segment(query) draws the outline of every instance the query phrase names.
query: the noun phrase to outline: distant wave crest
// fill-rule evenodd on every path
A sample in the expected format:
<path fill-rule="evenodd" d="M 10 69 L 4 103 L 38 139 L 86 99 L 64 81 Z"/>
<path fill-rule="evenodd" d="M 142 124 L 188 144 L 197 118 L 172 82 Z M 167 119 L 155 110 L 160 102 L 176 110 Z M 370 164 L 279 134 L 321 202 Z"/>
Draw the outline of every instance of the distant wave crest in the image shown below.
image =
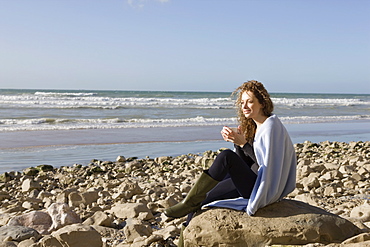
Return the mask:
<path fill-rule="evenodd" d="M 84 129 L 103 129 L 126 128 L 141 128 L 164 127 L 179 127 L 202 126 L 206 126 L 227 125 L 234 126 L 238 123 L 236 118 L 207 118 L 200 116 L 194 118 L 174 119 L 122 119 L 118 118 L 104 119 L 52 119 L 48 118 L 28 119 L 0 119 L 0 132 L 9 131 L 32 130 L 61 130 Z M 285 117 L 281 117 L 282 122 L 286 124 L 297 124 L 318 123 L 337 122 L 355 120 L 370 120 L 370 115 L 355 115 L 351 116 L 307 116 Z"/>
<path fill-rule="evenodd" d="M 235 107 L 234 102 L 231 98 L 190 98 L 150 97 L 106 97 L 96 96 L 95 93 L 66 93 L 44 92 L 37 92 L 33 95 L 28 94 L 24 95 L 0 95 L 0 106 L 5 107 L 7 106 L 25 108 L 51 108 L 64 109 L 83 108 L 106 109 L 133 108 L 147 107 L 156 108 L 182 108 L 205 109 L 229 109 Z M 324 108 L 347 106 L 370 106 L 370 101 L 364 101 L 360 99 L 352 98 L 349 99 L 345 98 L 272 98 L 276 107 L 289 108 L 317 107 Z"/>
<path fill-rule="evenodd" d="M 95 93 L 86 93 L 78 92 L 80 93 L 74 92 L 67 92 L 63 93 L 53 92 L 35 92 L 34 95 L 49 96 L 92 96 L 97 94 Z"/>

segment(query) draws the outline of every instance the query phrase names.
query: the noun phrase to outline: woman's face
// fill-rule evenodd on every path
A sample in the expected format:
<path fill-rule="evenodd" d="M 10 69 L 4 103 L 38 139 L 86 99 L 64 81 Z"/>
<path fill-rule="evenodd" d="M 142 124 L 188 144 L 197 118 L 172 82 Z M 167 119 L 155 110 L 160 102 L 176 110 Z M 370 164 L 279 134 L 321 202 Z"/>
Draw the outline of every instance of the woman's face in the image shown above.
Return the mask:
<path fill-rule="evenodd" d="M 263 107 L 259 102 L 258 100 L 251 91 L 246 91 L 242 93 L 241 102 L 241 106 L 243 113 L 244 114 L 246 118 L 251 118 L 255 120 L 257 120 L 261 117 L 264 117 L 263 111 Z"/>

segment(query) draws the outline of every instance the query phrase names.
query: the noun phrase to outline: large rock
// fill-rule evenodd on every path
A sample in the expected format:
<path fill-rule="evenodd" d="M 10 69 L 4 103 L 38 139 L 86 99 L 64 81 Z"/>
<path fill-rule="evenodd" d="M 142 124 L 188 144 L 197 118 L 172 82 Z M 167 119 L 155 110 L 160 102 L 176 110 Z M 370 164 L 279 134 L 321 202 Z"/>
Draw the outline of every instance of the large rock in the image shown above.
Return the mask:
<path fill-rule="evenodd" d="M 291 200 L 282 200 L 282 201 L 274 203 L 258 210 L 254 216 L 249 216 L 244 212 L 220 208 L 214 208 L 201 213 L 194 217 L 184 232 L 184 240 L 185 246 L 218 246 L 222 245 L 231 246 L 264 246 L 268 244 L 289 244 L 296 245 L 312 243 L 320 243 L 327 244 L 335 242 L 339 243 L 361 232 L 361 230 L 350 222 L 336 215 L 327 212 L 321 209 L 302 202 Z"/>
<path fill-rule="evenodd" d="M 38 239 L 41 237 L 39 233 L 34 229 L 28 227 L 22 226 L 3 226 L 1 227 L 0 228 L 0 243 L 4 241 L 15 241 L 19 242 L 30 238 L 33 237 L 36 239 Z"/>
<path fill-rule="evenodd" d="M 94 247 L 100 247 L 103 245 L 102 241 L 101 236 L 93 227 L 80 224 L 75 224 L 73 225 L 69 225 L 62 228 L 57 231 L 52 233 L 52 236 L 56 238 L 63 246 Z"/>
<path fill-rule="evenodd" d="M 62 228 L 54 232 L 50 235 L 48 235 L 43 238 L 37 243 L 30 246 L 33 247 L 44 247 L 48 246 L 59 247 L 102 247 L 103 245 L 102 241 L 101 236 L 95 229 L 90 226 L 86 226 L 79 224 L 75 224 L 73 225 L 69 225 Z"/>
<path fill-rule="evenodd" d="M 49 230 L 49 232 L 51 232 L 60 228 L 66 225 L 74 224 L 77 223 L 81 223 L 81 219 L 80 218 L 67 204 L 63 203 L 54 203 L 49 206 L 49 207 L 47 211 L 50 216 L 52 219 L 52 225 Z"/>
<path fill-rule="evenodd" d="M 9 226 L 24 226 L 35 229 L 36 230 L 41 234 L 47 234 L 52 224 L 52 219 L 48 213 L 41 211 L 33 211 L 28 213 L 17 216 L 11 219 L 8 223 Z"/>

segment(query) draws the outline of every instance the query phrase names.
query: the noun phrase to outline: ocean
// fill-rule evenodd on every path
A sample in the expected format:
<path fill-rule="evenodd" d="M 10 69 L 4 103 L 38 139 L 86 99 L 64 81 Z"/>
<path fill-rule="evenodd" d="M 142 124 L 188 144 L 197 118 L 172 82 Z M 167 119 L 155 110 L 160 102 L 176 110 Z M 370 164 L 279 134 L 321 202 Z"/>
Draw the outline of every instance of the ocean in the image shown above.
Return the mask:
<path fill-rule="evenodd" d="M 48 164 L 56 166 L 67 166 L 75 164 L 88 164 L 91 159 L 114 160 L 119 155 L 142 158 L 146 157 L 173 156 L 190 153 L 201 153 L 207 150 L 216 150 L 222 147 L 231 147 L 229 143 L 223 142 L 219 133 L 223 125 L 236 126 L 234 99 L 229 92 L 198 92 L 110 91 L 75 90 L 28 90 L 0 89 L 0 172 L 23 169 L 27 167 Z M 275 106 L 275 112 L 287 128 L 294 143 L 307 141 L 318 142 L 327 140 L 345 142 L 370 140 L 370 94 L 316 94 L 270 93 Z"/>

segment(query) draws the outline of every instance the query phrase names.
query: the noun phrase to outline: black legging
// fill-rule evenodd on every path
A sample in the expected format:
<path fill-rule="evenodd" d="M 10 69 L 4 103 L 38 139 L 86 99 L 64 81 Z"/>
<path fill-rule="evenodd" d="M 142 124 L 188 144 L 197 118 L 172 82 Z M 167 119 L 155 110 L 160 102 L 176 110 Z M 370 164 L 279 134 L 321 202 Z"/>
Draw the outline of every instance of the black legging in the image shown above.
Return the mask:
<path fill-rule="evenodd" d="M 213 179 L 220 181 L 207 195 L 207 198 L 201 203 L 204 205 L 213 201 L 218 200 L 236 198 L 241 196 L 244 198 L 249 198 L 253 189 L 257 176 L 250 168 L 253 165 L 254 161 L 251 157 L 244 156 L 247 154 L 242 155 L 243 158 L 238 155 L 238 154 L 231 150 L 224 150 L 217 156 L 214 162 L 207 172 Z"/>
<path fill-rule="evenodd" d="M 235 146 L 236 152 L 229 150 L 222 151 L 216 158 L 210 169 L 205 172 L 214 179 L 220 181 L 207 195 L 206 199 L 202 202 L 202 206 L 214 201 L 219 200 L 236 198 L 241 196 L 245 198 L 249 198 L 254 186 L 257 176 L 250 168 L 256 161 L 256 160 L 252 145 L 247 144 L 242 148 Z M 187 226 L 193 217 L 195 212 L 188 214 L 186 222 L 184 225 Z"/>

